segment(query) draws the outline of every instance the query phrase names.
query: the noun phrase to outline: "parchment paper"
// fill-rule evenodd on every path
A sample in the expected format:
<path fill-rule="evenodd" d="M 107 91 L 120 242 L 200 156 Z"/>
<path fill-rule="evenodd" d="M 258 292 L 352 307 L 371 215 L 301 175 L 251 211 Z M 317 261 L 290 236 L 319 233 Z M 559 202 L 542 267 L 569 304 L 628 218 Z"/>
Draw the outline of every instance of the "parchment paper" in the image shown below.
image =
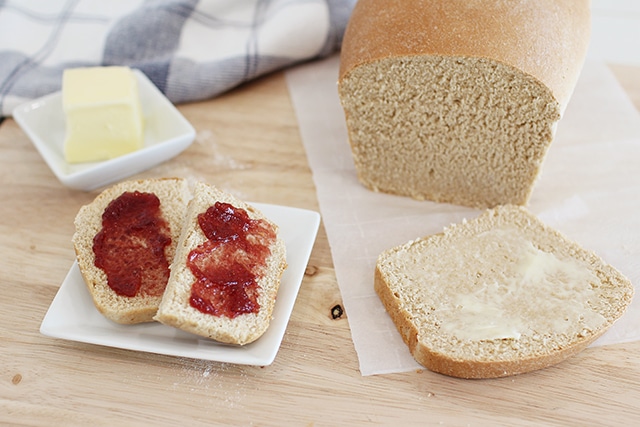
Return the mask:
<path fill-rule="evenodd" d="M 287 81 L 316 187 L 320 208 L 330 244 L 338 282 L 363 376 L 412 370 L 421 367 L 413 359 L 373 290 L 373 275 L 376 258 L 383 250 L 418 237 L 440 232 L 445 226 L 478 216 L 481 211 L 452 205 L 416 201 L 408 198 L 375 193 L 364 188 L 357 180 L 348 143 L 343 113 L 337 94 L 338 56 L 295 68 L 287 72 Z M 616 267 L 638 287 L 640 281 L 640 116 L 605 64 L 590 60 L 585 65 L 573 97 L 558 127 L 556 138 L 549 151 L 528 208 L 541 219 Z M 640 293 L 628 311 L 594 346 L 640 340 Z"/>

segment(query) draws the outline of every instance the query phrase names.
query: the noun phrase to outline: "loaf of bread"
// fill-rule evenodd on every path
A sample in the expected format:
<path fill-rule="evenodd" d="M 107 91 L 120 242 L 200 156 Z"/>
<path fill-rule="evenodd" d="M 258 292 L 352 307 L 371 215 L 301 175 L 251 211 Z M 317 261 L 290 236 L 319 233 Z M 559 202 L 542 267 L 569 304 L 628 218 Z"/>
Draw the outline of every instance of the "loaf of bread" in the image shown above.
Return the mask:
<path fill-rule="evenodd" d="M 207 184 L 197 183 L 193 191 L 193 198 L 189 204 L 167 287 L 155 318 L 159 322 L 224 343 L 243 345 L 254 341 L 261 336 L 269 326 L 281 278 L 286 266 L 286 251 L 284 242 L 278 235 L 278 227 L 255 208 Z"/>
<path fill-rule="evenodd" d="M 604 333 L 624 312 L 631 301 L 634 290 L 628 279 L 593 253 L 584 249 L 541 222 L 521 206 L 501 206 L 486 211 L 479 218 L 449 227 L 443 233 L 418 239 L 383 252 L 378 259 L 375 274 L 375 290 L 415 359 L 430 370 L 452 376 L 466 378 L 487 378 L 514 375 L 553 365 L 579 352 Z"/>
<path fill-rule="evenodd" d="M 173 259 L 190 195 L 190 191 L 186 181 L 181 179 L 151 179 L 123 182 L 105 190 L 89 204 L 82 207 L 75 218 L 75 230 L 73 241 L 79 268 L 97 309 L 106 317 L 118 323 L 131 324 L 151 321 L 157 310 L 169 276 L 169 266 Z"/>
<path fill-rule="evenodd" d="M 339 96 L 344 109 L 353 158 L 360 182 L 372 190 L 481 208 L 507 204 L 525 205 L 528 201 L 559 120 L 571 96 L 583 64 L 590 34 L 589 0 L 522 0 L 515 2 L 491 0 L 361 0 L 356 5 L 344 35 L 339 76 Z"/>

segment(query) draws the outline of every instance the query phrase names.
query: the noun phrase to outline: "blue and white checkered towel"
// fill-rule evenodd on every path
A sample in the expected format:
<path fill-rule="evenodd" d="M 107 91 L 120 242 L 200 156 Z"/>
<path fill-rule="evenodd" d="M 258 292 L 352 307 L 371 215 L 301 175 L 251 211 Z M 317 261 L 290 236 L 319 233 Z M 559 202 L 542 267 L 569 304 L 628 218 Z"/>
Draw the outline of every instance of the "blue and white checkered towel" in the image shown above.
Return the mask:
<path fill-rule="evenodd" d="M 126 65 L 142 70 L 174 104 L 211 98 L 249 80 L 278 69 L 306 60 L 323 57 L 339 49 L 343 33 L 355 0 L 60 0 L 0 0 L 0 116 L 10 116 L 14 107 L 26 101 L 60 90 L 62 72 L 65 68 L 102 65 Z"/>

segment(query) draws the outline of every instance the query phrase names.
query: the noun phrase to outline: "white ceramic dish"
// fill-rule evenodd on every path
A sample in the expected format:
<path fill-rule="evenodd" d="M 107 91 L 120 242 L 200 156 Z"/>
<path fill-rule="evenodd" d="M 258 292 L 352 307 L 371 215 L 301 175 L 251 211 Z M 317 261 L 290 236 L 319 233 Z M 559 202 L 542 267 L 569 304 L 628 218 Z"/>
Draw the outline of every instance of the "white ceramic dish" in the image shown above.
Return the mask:
<path fill-rule="evenodd" d="M 28 136 L 58 179 L 65 185 L 72 188 L 89 191 L 133 175 L 150 168 L 177 155 L 189 146 L 195 138 L 195 130 L 173 105 L 141 71 L 133 70 L 138 80 L 139 91 L 145 122 L 145 133 L 144 148 L 107 161 L 70 164 L 65 161 L 63 150 L 66 129 L 65 118 L 62 106 L 62 93 L 57 92 L 19 106 L 13 112 L 13 117 Z"/>
<path fill-rule="evenodd" d="M 266 366 L 273 362 L 280 346 L 300 287 L 320 222 L 320 215 L 316 212 L 294 208 L 256 203 L 255 206 L 280 227 L 280 233 L 286 244 L 288 266 L 282 277 L 271 323 L 264 335 L 254 342 L 244 346 L 234 346 L 226 345 L 157 323 L 122 325 L 109 321 L 98 312 L 93 303 L 76 263 L 70 269 L 42 322 L 40 332 L 47 336 L 68 340 L 146 352 L 248 365 Z"/>

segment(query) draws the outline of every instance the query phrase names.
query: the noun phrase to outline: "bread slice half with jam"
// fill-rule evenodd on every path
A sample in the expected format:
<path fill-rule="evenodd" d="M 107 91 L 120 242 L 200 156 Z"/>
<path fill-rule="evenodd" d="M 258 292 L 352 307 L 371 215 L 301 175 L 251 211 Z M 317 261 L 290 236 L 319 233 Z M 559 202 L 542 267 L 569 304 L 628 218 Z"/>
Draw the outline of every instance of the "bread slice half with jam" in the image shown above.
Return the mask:
<path fill-rule="evenodd" d="M 268 220 L 258 209 L 206 183 L 196 183 L 193 192 L 193 197 L 189 204 L 167 286 L 155 319 L 164 324 L 224 343 L 242 345 L 252 342 L 264 334 L 270 323 L 281 277 L 286 267 L 286 251 L 284 241 L 279 237 L 277 225 Z"/>
<path fill-rule="evenodd" d="M 583 248 L 544 224 L 523 207 L 501 206 L 481 214 L 479 218 L 449 227 L 442 233 L 414 240 L 383 252 L 378 258 L 373 286 L 415 359 L 430 370 L 452 376 L 466 378 L 491 378 L 523 373 L 553 365 L 581 351 L 605 332 L 626 310 L 632 299 L 634 289 L 629 280 L 595 254 Z"/>
<path fill-rule="evenodd" d="M 75 218 L 75 232 L 72 238 L 79 268 L 97 309 L 108 319 L 121 324 L 132 324 L 152 321 L 163 295 L 169 276 L 169 267 L 173 259 L 190 195 L 190 191 L 186 180 L 174 178 L 125 181 L 108 188 L 101 193 L 90 203 L 81 208 Z"/>

